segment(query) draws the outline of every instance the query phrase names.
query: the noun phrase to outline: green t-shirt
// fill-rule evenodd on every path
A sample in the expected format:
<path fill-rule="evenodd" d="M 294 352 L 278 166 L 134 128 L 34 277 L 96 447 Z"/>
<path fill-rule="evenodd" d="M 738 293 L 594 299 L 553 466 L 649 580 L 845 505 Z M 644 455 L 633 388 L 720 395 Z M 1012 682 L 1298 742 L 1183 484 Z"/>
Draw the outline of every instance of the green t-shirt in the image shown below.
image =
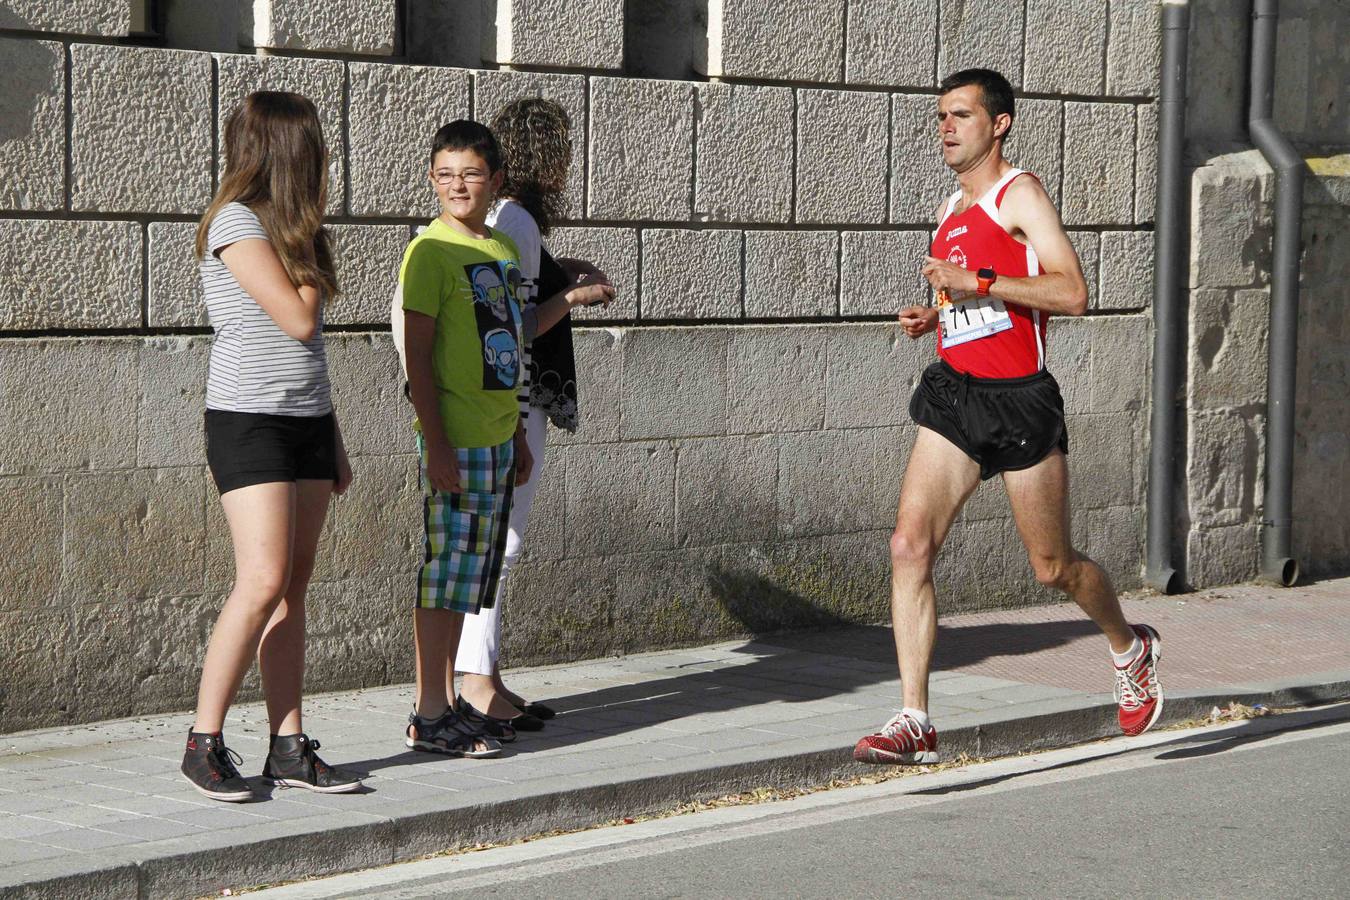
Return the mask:
<path fill-rule="evenodd" d="M 491 228 L 491 237 L 479 240 L 462 234 L 437 219 L 407 247 L 400 272 L 404 309 L 436 318 L 433 369 L 446 434 L 453 446 L 467 448 L 493 446 L 513 437 L 520 414 L 516 391 L 522 379 L 520 299 L 523 295 L 518 248 L 507 234 Z"/>

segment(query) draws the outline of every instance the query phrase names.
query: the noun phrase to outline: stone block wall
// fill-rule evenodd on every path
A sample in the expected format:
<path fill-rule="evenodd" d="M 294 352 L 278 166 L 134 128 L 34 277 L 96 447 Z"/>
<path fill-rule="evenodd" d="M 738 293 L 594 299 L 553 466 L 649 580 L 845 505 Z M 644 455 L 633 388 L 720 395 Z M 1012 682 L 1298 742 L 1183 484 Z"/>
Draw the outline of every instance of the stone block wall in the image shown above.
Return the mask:
<path fill-rule="evenodd" d="M 332 154 L 330 215 L 345 294 L 328 311 L 331 375 L 357 481 L 331 511 L 312 597 L 309 688 L 320 691 L 410 678 L 409 596 L 420 546 L 415 460 L 387 325 L 387 300 L 410 229 L 436 212 L 422 157 L 435 126 L 460 115 L 487 118 L 521 93 L 558 98 L 575 123 L 570 218 L 551 239 L 558 251 L 596 258 L 621 290 L 613 306 L 577 316 L 583 426 L 576 435 L 554 432 L 526 553 L 507 602 L 507 663 L 537 663 L 701 641 L 766 629 L 887 618 L 887 539 L 913 428 L 905 411 L 913 382 L 934 351 L 897 331 L 895 310 L 929 296 L 918 272 L 939 201 L 955 187 L 938 154 L 933 117 L 937 81 L 956 65 L 993 64 L 1034 96 L 1022 100 L 1008 155 L 1039 174 L 1064 211 L 1092 283 L 1089 315 L 1052 323 L 1048 351 L 1069 405 L 1078 540 L 1124 588 L 1139 584 L 1146 440 L 1157 19 L 1152 3 L 1109 0 L 1070 5 L 1032 0 L 830 0 L 805 17 L 787 0 L 519 2 L 253 0 L 235 5 L 176 0 L 163 4 L 162 38 L 130 35 L 128 2 L 0 1 L 0 59 L 7 77 L 0 128 L 0 654 L 12 663 L 0 686 L 0 730 L 191 706 L 204 639 L 232 579 L 228 537 L 203 457 L 200 421 L 208 334 L 191 254 L 195 222 L 219 180 L 221 122 L 249 89 L 300 89 L 318 102 Z M 945 610 L 1048 600 L 1026 565 L 999 485 L 982 486 L 954 528 L 938 577 Z"/>

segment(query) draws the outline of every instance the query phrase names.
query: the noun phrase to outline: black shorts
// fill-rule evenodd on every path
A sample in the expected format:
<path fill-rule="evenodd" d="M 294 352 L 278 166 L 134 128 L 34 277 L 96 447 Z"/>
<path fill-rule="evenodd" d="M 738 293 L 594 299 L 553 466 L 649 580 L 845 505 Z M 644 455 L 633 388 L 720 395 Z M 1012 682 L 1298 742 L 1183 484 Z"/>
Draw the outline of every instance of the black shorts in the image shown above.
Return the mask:
<path fill-rule="evenodd" d="M 951 441 L 980 466 L 980 478 L 986 480 L 1001 472 L 1025 469 L 1038 463 L 1058 447 L 1067 455 L 1068 441 L 1062 398 L 1055 378 L 1047 371 L 1012 379 L 979 379 L 960 373 L 941 360 L 927 367 L 911 399 L 909 411 L 914 421 Z"/>
<path fill-rule="evenodd" d="M 255 484 L 304 480 L 337 480 L 335 419 L 332 413 L 317 417 L 309 417 L 228 411 L 208 409 L 205 413 L 205 433 L 208 464 L 220 494 Z"/>

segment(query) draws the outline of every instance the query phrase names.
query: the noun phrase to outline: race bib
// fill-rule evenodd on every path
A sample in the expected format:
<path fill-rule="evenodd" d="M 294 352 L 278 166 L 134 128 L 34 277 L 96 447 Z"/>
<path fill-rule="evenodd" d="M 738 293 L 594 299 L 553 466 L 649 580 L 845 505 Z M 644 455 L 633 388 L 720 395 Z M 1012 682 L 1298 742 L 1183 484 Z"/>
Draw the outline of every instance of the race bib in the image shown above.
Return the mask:
<path fill-rule="evenodd" d="M 942 331 L 943 347 L 949 348 L 1013 328 L 1013 323 L 1002 300 L 991 297 L 973 297 L 958 303 L 948 302 L 940 305 L 940 318 Z"/>

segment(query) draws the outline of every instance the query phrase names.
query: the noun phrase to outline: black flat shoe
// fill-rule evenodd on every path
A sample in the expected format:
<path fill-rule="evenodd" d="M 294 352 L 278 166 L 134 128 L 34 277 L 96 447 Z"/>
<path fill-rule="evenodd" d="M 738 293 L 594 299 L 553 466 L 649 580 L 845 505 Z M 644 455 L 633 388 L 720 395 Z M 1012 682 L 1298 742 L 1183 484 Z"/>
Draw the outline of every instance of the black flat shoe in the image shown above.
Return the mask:
<path fill-rule="evenodd" d="M 521 708 L 524 714 L 535 718 L 539 720 L 548 720 L 552 719 L 556 716 L 556 712 L 551 708 L 539 702 L 528 702 Z"/>
<path fill-rule="evenodd" d="M 510 719 L 503 719 L 490 716 L 474 707 L 459 694 L 455 699 L 454 710 L 465 720 L 503 743 L 514 742 L 517 737 L 518 717 Z"/>

